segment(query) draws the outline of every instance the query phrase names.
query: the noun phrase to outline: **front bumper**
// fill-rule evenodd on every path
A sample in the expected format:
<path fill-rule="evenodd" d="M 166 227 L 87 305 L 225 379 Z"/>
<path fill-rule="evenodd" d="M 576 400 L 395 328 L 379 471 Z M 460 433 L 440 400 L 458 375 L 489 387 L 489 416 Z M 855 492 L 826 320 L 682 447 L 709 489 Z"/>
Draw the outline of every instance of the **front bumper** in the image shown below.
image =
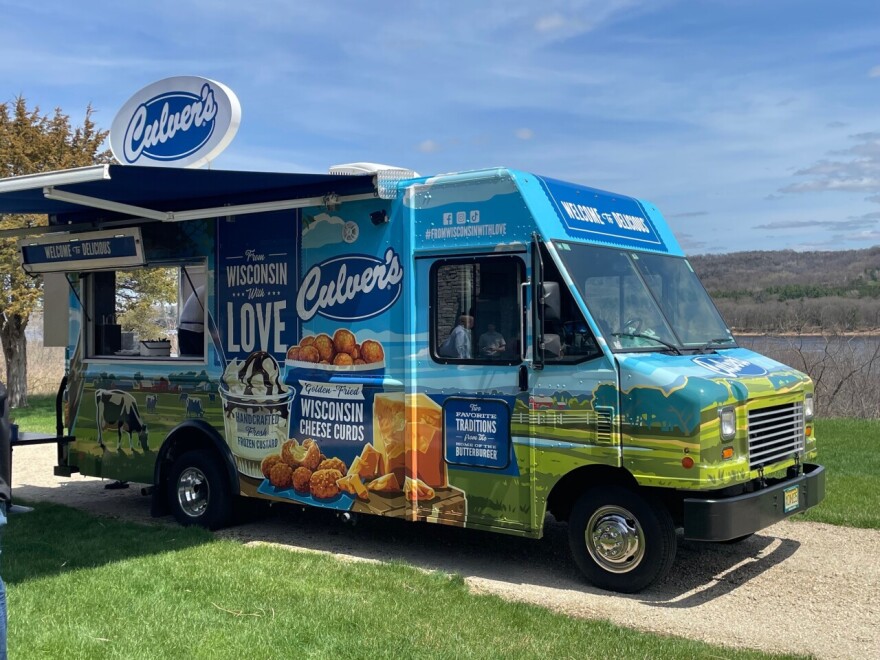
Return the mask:
<path fill-rule="evenodd" d="M 757 491 L 727 498 L 711 499 L 685 498 L 683 502 L 684 534 L 686 539 L 705 541 L 725 541 L 752 534 L 796 513 L 802 513 L 820 503 L 825 498 L 825 470 L 823 466 L 812 464 L 803 464 L 803 473 L 795 477 L 786 479 Z M 789 500 L 789 511 L 785 505 L 785 492 L 797 486 L 797 507 Z"/>

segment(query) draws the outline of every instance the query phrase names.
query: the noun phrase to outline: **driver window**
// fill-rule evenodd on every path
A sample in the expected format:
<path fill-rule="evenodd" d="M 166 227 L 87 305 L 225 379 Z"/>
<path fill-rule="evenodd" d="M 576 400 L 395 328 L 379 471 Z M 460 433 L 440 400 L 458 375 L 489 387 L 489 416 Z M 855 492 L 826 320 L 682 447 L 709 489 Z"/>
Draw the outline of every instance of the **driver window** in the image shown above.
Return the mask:
<path fill-rule="evenodd" d="M 558 313 L 545 307 L 544 314 L 544 363 L 576 363 L 592 359 L 600 355 L 601 351 L 572 294 L 550 256 L 545 251 L 543 255 L 544 273 L 543 282 L 559 284 L 553 289 L 558 289 L 560 302 Z"/>

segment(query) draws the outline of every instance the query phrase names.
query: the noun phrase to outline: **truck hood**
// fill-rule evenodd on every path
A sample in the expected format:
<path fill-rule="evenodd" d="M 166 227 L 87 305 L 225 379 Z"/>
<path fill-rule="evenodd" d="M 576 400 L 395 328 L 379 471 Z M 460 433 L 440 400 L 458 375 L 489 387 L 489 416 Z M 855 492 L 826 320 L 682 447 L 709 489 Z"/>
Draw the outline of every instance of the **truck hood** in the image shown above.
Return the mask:
<path fill-rule="evenodd" d="M 629 353 L 616 355 L 620 371 L 621 414 L 624 420 L 632 421 L 646 410 L 657 411 L 659 415 L 669 413 L 669 424 L 678 427 L 685 436 L 698 433 L 701 415 L 717 416 L 717 407 L 799 391 L 812 391 L 812 382 L 806 374 L 747 349 L 735 348 L 701 355 L 671 355 L 656 353 Z"/>

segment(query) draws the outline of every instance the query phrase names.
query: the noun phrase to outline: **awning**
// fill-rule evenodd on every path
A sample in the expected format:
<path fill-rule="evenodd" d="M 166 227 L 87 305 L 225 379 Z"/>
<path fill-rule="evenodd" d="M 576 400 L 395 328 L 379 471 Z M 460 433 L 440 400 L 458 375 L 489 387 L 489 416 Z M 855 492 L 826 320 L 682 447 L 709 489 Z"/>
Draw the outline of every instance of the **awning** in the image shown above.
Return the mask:
<path fill-rule="evenodd" d="M 51 231 L 72 230 L 71 224 L 86 223 L 91 226 L 109 223 L 122 225 L 127 219 L 171 222 L 304 206 L 339 203 L 350 200 L 378 197 L 374 175 L 338 175 L 165 168 L 112 165 L 94 166 L 0 180 L 0 214 L 49 214 Z M 1 233 L 6 236 L 35 232 L 31 230 L 12 230 Z"/>

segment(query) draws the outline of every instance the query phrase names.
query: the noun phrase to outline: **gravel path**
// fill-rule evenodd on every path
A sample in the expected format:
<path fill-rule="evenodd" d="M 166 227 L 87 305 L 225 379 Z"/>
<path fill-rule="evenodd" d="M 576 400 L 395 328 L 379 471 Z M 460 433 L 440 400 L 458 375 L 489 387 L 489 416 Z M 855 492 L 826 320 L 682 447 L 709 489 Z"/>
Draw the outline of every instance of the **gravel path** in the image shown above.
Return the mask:
<path fill-rule="evenodd" d="M 612 594 L 586 586 L 568 555 L 566 526 L 549 521 L 544 539 L 536 541 L 447 527 L 364 517 L 355 526 L 343 524 L 329 512 L 281 506 L 256 521 L 220 532 L 218 536 L 248 543 L 275 543 L 300 551 L 326 552 L 349 560 L 400 561 L 423 568 L 461 574 L 473 591 L 536 604 L 573 616 L 607 619 L 619 625 L 737 647 L 812 654 L 819 658 L 842 659 L 880 657 L 880 530 L 862 530 L 812 523 L 782 522 L 737 545 L 702 544 L 682 541 L 670 577 L 645 593 L 627 596 Z M 138 486 L 123 490 L 105 490 L 103 481 L 76 475 L 68 479 L 53 477 L 54 445 L 16 448 L 13 461 L 13 495 L 17 498 L 66 504 L 95 514 L 142 522 L 156 522 L 149 516 L 149 498 L 140 495 Z M 159 522 L 174 524 L 169 516 Z"/>

